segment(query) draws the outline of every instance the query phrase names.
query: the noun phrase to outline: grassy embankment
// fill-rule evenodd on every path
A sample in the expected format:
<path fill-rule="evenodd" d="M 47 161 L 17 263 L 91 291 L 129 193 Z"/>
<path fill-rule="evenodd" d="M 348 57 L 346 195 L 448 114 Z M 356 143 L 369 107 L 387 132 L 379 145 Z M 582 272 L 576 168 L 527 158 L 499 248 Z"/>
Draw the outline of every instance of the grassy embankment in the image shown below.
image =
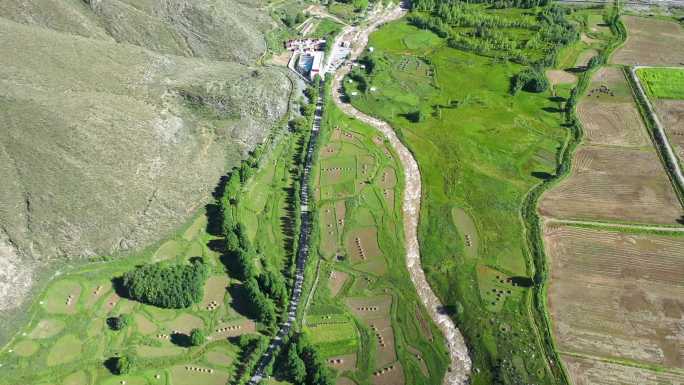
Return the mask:
<path fill-rule="evenodd" d="M 547 326 L 543 279 L 534 284 L 535 273 L 544 271 L 544 259 L 537 254 L 539 249 L 538 226 L 533 208 L 542 187 L 529 191 L 565 171 L 558 164 L 567 164 L 570 138 L 576 142 L 580 135 L 564 125 L 563 103 L 571 88 L 538 94 L 523 92 L 513 97 L 508 92 L 511 77 L 522 69 L 521 65 L 495 57 L 489 52 L 479 55 L 447 47 L 444 40 L 429 32 L 419 30 L 401 21 L 386 26 L 372 36 L 369 45 L 375 48 L 376 65 L 367 79 L 368 84 L 347 84 L 347 90 L 359 93 L 351 100 L 358 108 L 391 123 L 414 154 L 421 168 L 424 195 L 420 229 L 421 252 L 427 275 L 438 295 L 449 308 L 469 343 L 474 365 L 473 384 L 565 382 L 563 369 L 558 364 L 549 365 L 546 356 L 557 362 Z M 511 39 L 528 37 L 534 30 L 503 29 Z M 520 10 L 511 10 L 507 17 L 519 17 Z M 504 16 L 508 10 L 497 10 Z"/>

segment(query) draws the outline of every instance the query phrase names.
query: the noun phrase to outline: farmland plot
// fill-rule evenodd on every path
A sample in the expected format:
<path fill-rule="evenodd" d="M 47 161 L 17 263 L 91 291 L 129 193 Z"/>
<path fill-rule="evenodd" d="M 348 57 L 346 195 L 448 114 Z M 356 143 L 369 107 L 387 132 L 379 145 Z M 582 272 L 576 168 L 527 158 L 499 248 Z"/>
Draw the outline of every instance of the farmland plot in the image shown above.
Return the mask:
<path fill-rule="evenodd" d="M 666 133 L 673 148 L 679 159 L 680 163 L 684 161 L 684 100 L 658 100 L 655 104 L 656 110 L 662 121 Z"/>
<path fill-rule="evenodd" d="M 573 161 L 573 174 L 555 188 L 547 192 L 540 204 L 539 209 L 542 215 L 565 219 L 613 221 L 623 222 L 628 221 L 642 223 L 677 224 L 684 214 L 671 185 L 654 150 L 647 150 L 613 147 L 586 146 L 577 152 Z"/>
<path fill-rule="evenodd" d="M 616 64 L 633 65 L 646 65 L 673 66 L 684 65 L 684 29 L 676 22 L 659 19 L 633 16 L 624 16 L 622 19 L 627 27 L 628 35 L 626 42 L 612 57 L 612 62 Z"/>
<path fill-rule="evenodd" d="M 560 351 L 589 356 L 646 363 L 665 368 L 684 368 L 684 322 L 682 317 L 684 313 L 684 237 L 643 234 L 631 234 L 559 225 L 547 225 L 545 229 L 546 249 L 551 262 L 551 278 L 549 288 L 550 311 L 554 321 L 554 331 Z M 610 367 L 593 367 L 608 376 L 615 373 Z M 569 370 L 577 375 L 573 362 L 568 362 Z"/>

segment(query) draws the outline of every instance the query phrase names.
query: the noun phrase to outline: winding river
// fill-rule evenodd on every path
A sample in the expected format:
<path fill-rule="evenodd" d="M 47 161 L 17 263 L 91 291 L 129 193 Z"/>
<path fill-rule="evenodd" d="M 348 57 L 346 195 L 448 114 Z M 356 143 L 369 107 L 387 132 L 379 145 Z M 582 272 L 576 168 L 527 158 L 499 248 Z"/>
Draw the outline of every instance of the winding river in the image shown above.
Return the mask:
<path fill-rule="evenodd" d="M 451 361 L 451 365 L 444 378 L 444 384 L 455 385 L 467 384 L 472 364 L 463 336 L 450 317 L 442 311 L 443 306 L 431 288 L 422 269 L 417 232 L 421 200 L 421 179 L 419 167 L 412 154 L 401 141 L 388 123 L 365 114 L 343 101 L 341 91 L 342 81 L 351 69 L 351 65 L 345 65 L 335 72 L 332 89 L 334 102 L 344 113 L 376 128 L 385 136 L 399 157 L 404 170 L 405 182 L 402 205 L 404 216 L 404 231 L 407 267 L 418 294 L 429 313 L 446 338 Z M 344 41 L 351 44 L 350 61 L 356 60 L 368 44 L 368 36 L 381 25 L 387 22 L 401 18 L 406 12 L 404 8 L 397 6 L 383 10 L 373 16 L 368 24 L 362 27 L 349 27 L 334 41 L 336 46 Z"/>

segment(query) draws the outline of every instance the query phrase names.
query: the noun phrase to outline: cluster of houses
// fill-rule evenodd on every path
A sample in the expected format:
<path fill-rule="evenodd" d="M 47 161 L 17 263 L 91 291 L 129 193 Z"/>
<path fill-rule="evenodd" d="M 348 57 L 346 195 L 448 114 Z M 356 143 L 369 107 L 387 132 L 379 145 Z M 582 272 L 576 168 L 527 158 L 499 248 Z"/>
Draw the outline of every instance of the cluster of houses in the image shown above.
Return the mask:
<path fill-rule="evenodd" d="M 312 81 L 318 75 L 323 75 L 324 57 L 324 52 L 326 41 L 325 39 L 293 39 L 285 42 L 285 48 L 294 52 L 290 64 L 290 68 L 307 77 Z M 294 64 L 296 61 L 296 69 Z"/>

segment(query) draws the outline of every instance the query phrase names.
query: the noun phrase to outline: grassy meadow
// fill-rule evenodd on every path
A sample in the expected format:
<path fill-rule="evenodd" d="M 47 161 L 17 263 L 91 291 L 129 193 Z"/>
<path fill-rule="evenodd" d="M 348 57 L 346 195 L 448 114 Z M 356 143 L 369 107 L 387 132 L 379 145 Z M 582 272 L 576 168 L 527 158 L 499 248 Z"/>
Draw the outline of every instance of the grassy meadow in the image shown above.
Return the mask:
<path fill-rule="evenodd" d="M 423 181 L 423 203 L 419 233 L 423 262 L 428 278 L 445 305 L 453 311 L 453 316 L 470 344 L 474 367 L 473 384 L 510 383 L 554 383 L 534 322 L 531 318 L 532 292 L 530 288 L 534 271 L 527 253 L 523 222 L 520 215 L 521 206 L 529 189 L 554 174 L 557 166 L 557 153 L 566 140 L 567 132 L 562 123 L 560 100 L 548 91 L 538 94 L 523 92 L 511 97 L 508 91 L 511 77 L 522 69 L 520 65 L 447 47 L 446 42 L 430 32 L 413 27 L 403 20 L 386 25 L 370 37 L 377 63 L 364 89 L 355 81 L 345 83 L 352 102 L 359 109 L 390 122 L 414 154 L 420 167 Z M 460 226 L 457 222 L 472 222 L 473 226 Z M 478 240 L 476 251 L 472 250 L 472 239 Z M 447 215 L 456 209 L 460 211 L 458 216 Z"/>

